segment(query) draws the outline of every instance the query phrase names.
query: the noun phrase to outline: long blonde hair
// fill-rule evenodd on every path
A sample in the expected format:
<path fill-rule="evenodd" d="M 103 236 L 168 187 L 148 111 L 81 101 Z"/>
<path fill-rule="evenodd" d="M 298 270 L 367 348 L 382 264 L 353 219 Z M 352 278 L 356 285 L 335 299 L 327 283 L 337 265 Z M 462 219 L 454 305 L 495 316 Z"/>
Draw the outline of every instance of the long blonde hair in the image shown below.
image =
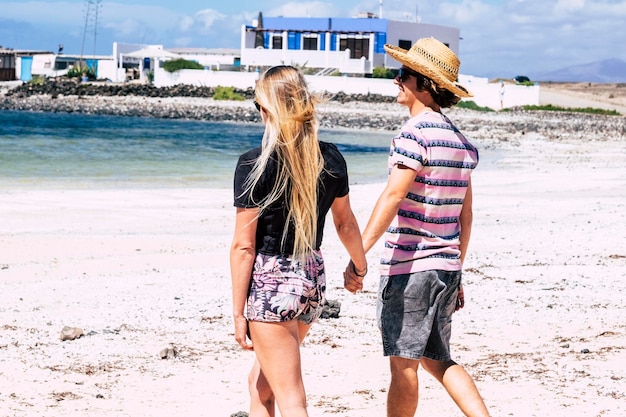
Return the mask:
<path fill-rule="evenodd" d="M 290 223 L 295 233 L 293 257 L 302 257 L 315 249 L 318 217 L 317 207 L 318 191 L 318 179 L 324 167 L 324 162 L 318 140 L 318 126 L 315 116 L 315 105 L 319 100 L 310 93 L 303 75 L 298 69 L 290 66 L 275 66 L 267 70 L 256 83 L 255 94 L 255 101 L 264 113 L 265 128 L 261 153 L 246 182 L 246 190 L 250 191 L 255 187 L 261 178 L 271 157 L 275 157 L 277 161 L 277 176 L 271 191 L 258 204 L 261 213 L 279 199 L 284 198 L 287 205 L 287 221 L 283 230 L 282 244 L 284 245 Z"/>

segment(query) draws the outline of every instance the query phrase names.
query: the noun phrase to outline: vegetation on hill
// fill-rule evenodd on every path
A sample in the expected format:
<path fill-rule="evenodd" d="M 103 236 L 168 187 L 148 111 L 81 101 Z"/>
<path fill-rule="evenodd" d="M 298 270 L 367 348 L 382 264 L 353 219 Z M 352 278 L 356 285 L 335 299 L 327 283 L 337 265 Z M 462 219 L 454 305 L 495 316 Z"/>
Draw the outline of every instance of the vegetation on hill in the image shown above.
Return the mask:
<path fill-rule="evenodd" d="M 166 61 L 163 65 L 163 69 L 168 72 L 172 73 L 179 70 L 188 69 L 204 69 L 204 66 L 194 61 L 183 59 L 177 59 L 173 60 Z"/>
<path fill-rule="evenodd" d="M 235 91 L 234 87 L 216 86 L 213 95 L 213 100 L 227 100 L 242 101 L 246 98 L 241 94 Z"/>
<path fill-rule="evenodd" d="M 396 73 L 390 69 L 382 67 L 375 67 L 373 70 L 372 74 L 372 78 L 378 78 L 393 79 L 396 75 Z"/>
<path fill-rule="evenodd" d="M 549 104 L 540 106 L 532 105 L 528 105 L 522 106 L 522 109 L 530 111 L 550 111 L 571 112 L 592 114 L 605 115 L 616 116 L 620 116 L 621 114 L 615 110 L 610 110 L 595 108 L 588 107 L 584 108 L 571 108 L 555 106 Z M 509 109 L 505 109 L 506 112 Z"/>
<path fill-rule="evenodd" d="M 461 100 L 456 106 L 456 107 L 466 109 L 485 112 L 493 112 L 494 110 L 488 107 L 480 106 L 477 105 L 474 101 L 470 100 Z"/>
<path fill-rule="evenodd" d="M 67 75 L 68 78 L 77 78 L 81 79 L 81 78 L 85 77 L 90 80 L 96 80 L 96 71 L 94 68 L 84 65 L 79 64 L 72 67 L 68 70 Z"/>

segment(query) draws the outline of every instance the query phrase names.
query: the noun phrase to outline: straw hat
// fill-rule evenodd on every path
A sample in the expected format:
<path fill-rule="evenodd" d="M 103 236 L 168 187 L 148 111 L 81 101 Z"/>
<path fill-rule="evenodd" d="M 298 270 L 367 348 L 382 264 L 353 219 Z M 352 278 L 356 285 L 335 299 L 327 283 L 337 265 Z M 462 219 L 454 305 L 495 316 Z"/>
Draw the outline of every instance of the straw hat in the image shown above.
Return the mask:
<path fill-rule="evenodd" d="M 458 73 L 460 62 L 457 56 L 444 44 L 433 38 L 423 38 L 416 41 L 414 45 L 408 51 L 402 48 L 387 43 L 384 47 L 385 51 L 393 58 L 409 68 L 433 80 L 438 86 L 447 90 L 455 94 L 460 97 L 472 97 L 473 95 L 466 89 L 457 83 Z"/>

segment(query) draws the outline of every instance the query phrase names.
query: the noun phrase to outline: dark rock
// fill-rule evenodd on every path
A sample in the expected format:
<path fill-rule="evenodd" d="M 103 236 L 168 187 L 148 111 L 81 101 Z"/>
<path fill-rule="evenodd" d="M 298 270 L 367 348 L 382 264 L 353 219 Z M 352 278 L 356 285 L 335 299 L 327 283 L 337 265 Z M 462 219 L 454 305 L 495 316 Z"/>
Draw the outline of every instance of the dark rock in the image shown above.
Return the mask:
<path fill-rule="evenodd" d="M 325 319 L 335 318 L 339 318 L 341 307 L 341 303 L 336 300 L 326 300 L 323 306 L 322 312 L 320 318 Z"/>

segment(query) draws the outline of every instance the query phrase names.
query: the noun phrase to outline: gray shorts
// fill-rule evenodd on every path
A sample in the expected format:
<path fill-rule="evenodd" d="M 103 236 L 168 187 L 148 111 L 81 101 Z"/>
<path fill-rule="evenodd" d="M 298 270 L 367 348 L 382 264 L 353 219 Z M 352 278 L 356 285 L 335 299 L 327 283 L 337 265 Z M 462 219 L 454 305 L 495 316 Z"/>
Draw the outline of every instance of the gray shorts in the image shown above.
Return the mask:
<path fill-rule="evenodd" d="M 411 274 L 388 276 L 381 276 L 378 295 L 377 312 L 378 325 L 382 336 L 384 355 L 418 360 L 424 357 L 439 361 L 447 361 L 451 359 L 449 346 L 452 316 L 455 310 L 458 291 L 461 280 L 461 271 L 430 270 Z"/>

